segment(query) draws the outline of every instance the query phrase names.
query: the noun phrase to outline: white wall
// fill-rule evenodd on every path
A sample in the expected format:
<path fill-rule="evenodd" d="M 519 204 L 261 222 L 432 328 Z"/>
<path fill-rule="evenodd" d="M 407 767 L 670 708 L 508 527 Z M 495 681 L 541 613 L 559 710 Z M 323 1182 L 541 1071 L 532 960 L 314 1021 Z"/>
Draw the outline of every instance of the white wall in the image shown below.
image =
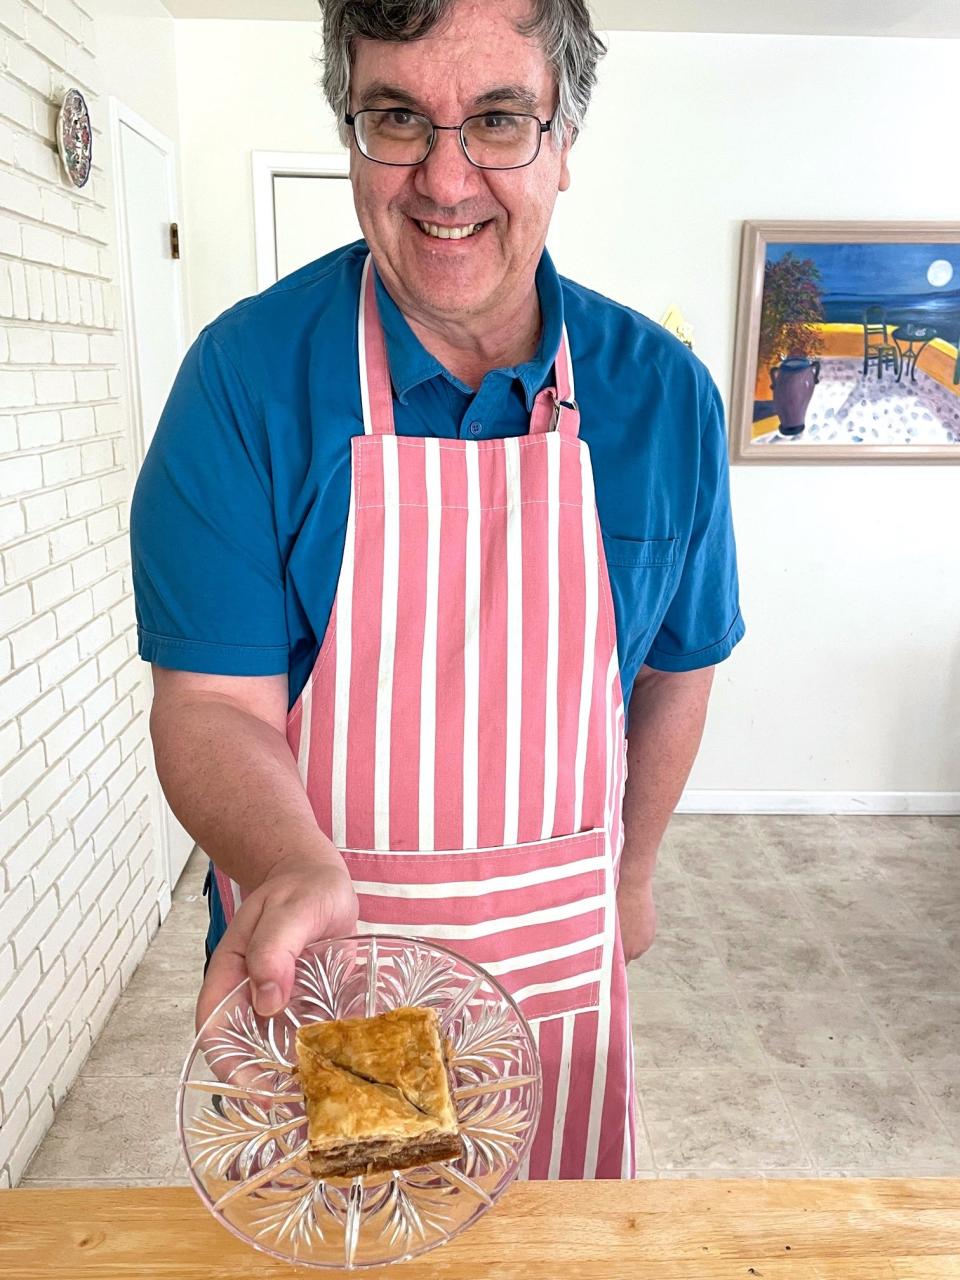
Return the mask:
<path fill-rule="evenodd" d="M 675 300 L 695 326 L 698 352 L 711 368 L 729 404 L 740 230 L 742 219 L 956 219 L 960 210 L 960 171 L 956 165 L 953 82 L 958 48 L 952 41 L 641 33 L 614 34 L 585 132 L 576 150 L 571 191 L 561 199 L 556 228 L 564 270 L 656 317 Z M 735 467 L 732 482 L 748 637 L 719 674 L 706 739 L 689 785 L 709 791 L 960 793 L 960 470 L 949 467 Z M 893 108 L 898 99 L 924 102 L 925 128 Z"/>
<path fill-rule="evenodd" d="M 573 159 L 573 187 L 559 202 L 554 234 L 560 270 L 657 318 L 674 301 L 695 325 L 697 348 L 727 397 L 730 389 L 740 229 L 743 219 L 951 219 L 960 211 L 954 81 L 958 45 L 944 40 L 613 32 L 599 89 Z M 960 793 L 960 561 L 960 471 L 946 467 L 762 467 L 734 469 L 733 489 L 748 637 L 718 675 L 707 734 L 690 786 L 711 804 L 832 807 L 868 791 L 880 807 L 932 803 L 914 793 Z M 194 330 L 239 297 L 255 291 L 249 149 L 325 151 L 338 145 L 309 55 L 320 46 L 317 24 L 180 21 L 177 36 L 185 185 L 190 232 L 189 293 Z M 893 109 L 899 99 L 923 104 L 922 119 Z"/>
<path fill-rule="evenodd" d="M 174 22 L 161 0 L 88 0 L 88 6 L 94 16 L 98 38 L 97 61 L 104 93 L 116 97 L 176 144 L 179 131 L 179 106 L 176 89 Z"/>
<path fill-rule="evenodd" d="M 315 152 L 342 151 L 332 117 L 318 84 L 320 69 L 311 59 L 322 47 L 319 23 L 206 20 L 184 21 L 175 23 L 181 135 L 184 206 L 183 247 L 191 334 L 240 298 L 256 292 L 251 152 L 255 150 Z"/>
<path fill-rule="evenodd" d="M 127 529 L 127 501 L 132 485 L 127 414 L 123 396 L 108 122 L 102 66 L 125 67 L 124 83 L 140 113 L 155 113 L 158 102 L 137 88 L 161 84 L 163 71 L 153 78 L 150 48 L 134 28 L 95 24 L 91 11 L 70 0 L 39 0 L 0 7 L 4 64 L 0 100 L 0 288 L 0 562 L 0 1100 L 0 1187 L 16 1183 L 159 924 L 156 852 L 150 818 L 146 697 L 136 646 Z M 54 139 L 57 108 L 71 84 L 84 90 L 94 123 L 94 167 L 90 182 L 78 191 L 63 176 Z M 173 117 L 166 108 L 156 113 L 168 128 Z M 173 78 L 168 67 L 167 102 L 173 98 Z"/>

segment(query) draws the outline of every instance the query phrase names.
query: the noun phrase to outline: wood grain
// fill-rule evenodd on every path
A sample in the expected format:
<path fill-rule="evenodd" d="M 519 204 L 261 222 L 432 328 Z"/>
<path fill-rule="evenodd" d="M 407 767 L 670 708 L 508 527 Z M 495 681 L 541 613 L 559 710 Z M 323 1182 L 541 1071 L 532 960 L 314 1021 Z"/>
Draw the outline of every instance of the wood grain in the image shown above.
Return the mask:
<path fill-rule="evenodd" d="M 939 1280 L 960 1278 L 960 1178 L 768 1182 L 691 1180 L 515 1184 L 497 1207 L 462 1237 L 417 1261 L 362 1273 L 376 1280 L 557 1280 L 786 1280 Z M 6 1280 L 94 1280 L 236 1280 L 346 1274 L 297 1268 L 273 1261 L 240 1242 L 218 1225 L 189 1187 L 23 1190 L 0 1192 L 0 1275 Z"/>

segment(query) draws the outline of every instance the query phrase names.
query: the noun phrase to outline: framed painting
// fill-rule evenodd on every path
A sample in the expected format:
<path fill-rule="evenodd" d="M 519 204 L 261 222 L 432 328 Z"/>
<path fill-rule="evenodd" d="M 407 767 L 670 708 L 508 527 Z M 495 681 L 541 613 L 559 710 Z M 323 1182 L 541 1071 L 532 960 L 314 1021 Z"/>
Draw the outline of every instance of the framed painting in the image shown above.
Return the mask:
<path fill-rule="evenodd" d="M 731 460 L 736 463 L 833 462 L 960 462 L 960 223 L 786 222 L 745 222 L 743 234 L 730 431 Z"/>

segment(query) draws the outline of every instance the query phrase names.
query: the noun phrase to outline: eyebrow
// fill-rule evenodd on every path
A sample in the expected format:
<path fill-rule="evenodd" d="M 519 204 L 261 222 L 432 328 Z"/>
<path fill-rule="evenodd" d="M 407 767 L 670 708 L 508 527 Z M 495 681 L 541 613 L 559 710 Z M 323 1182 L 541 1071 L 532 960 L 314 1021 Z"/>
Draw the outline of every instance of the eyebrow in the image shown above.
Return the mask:
<path fill-rule="evenodd" d="M 488 89 L 473 99 L 472 107 L 481 108 L 508 103 L 535 114 L 538 104 L 538 96 L 528 87 L 518 84 L 507 84 Z M 407 90 L 381 81 L 375 81 L 366 87 L 360 96 L 360 107 L 366 107 L 379 100 L 386 100 L 426 113 L 423 102 Z"/>

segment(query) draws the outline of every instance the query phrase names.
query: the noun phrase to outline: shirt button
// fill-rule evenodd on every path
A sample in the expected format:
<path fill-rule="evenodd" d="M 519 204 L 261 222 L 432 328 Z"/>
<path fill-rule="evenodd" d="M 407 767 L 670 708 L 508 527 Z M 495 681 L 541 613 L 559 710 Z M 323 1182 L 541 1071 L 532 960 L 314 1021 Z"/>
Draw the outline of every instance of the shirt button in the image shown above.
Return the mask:
<path fill-rule="evenodd" d="M 469 426 L 469 430 L 472 435 L 477 436 L 481 434 L 483 428 L 481 422 L 477 421 L 472 421 Z"/>

